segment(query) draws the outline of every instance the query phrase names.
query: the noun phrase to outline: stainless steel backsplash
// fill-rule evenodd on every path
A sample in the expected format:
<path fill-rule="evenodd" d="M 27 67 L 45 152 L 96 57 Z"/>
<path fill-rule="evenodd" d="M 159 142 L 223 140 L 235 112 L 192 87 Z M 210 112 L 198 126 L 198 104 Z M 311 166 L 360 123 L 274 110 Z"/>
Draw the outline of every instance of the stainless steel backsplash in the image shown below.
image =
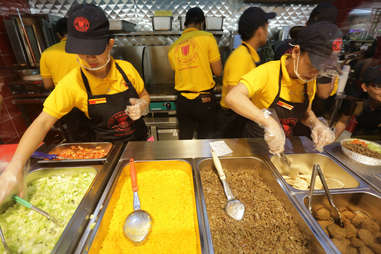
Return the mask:
<path fill-rule="evenodd" d="M 187 10 L 192 7 L 198 6 L 205 11 L 205 15 L 214 16 L 225 16 L 223 28 L 224 31 L 235 31 L 237 28 L 237 20 L 244 10 L 250 6 L 257 6 L 261 7 L 266 11 L 273 11 L 277 13 L 277 17 L 269 23 L 271 29 L 298 24 L 304 24 L 315 5 L 297 4 L 248 4 L 240 0 L 178 0 L 174 1 L 166 0 L 156 0 L 151 1 L 147 0 L 78 0 L 79 3 L 93 3 L 103 8 L 109 17 L 113 19 L 122 19 L 137 24 L 137 31 L 152 31 L 152 25 L 151 18 L 155 10 L 172 10 L 174 18 L 173 27 L 175 31 L 180 29 L 179 16 L 185 16 Z M 33 14 L 39 14 L 43 13 L 61 16 L 65 15 L 74 1 L 72 0 L 29 0 L 29 5 Z"/>

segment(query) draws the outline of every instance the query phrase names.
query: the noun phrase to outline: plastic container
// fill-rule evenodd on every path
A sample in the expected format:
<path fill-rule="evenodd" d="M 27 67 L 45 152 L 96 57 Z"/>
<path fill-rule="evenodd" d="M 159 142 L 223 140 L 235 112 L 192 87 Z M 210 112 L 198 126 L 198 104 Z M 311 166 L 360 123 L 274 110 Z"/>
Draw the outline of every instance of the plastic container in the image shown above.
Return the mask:
<path fill-rule="evenodd" d="M 172 29 L 172 25 L 173 17 L 171 16 L 153 16 L 152 19 L 152 23 L 153 31 L 171 31 Z"/>
<path fill-rule="evenodd" d="M 224 17 L 222 16 L 219 17 L 215 16 L 206 16 L 206 30 L 218 31 L 222 31 L 223 29 L 223 23 Z"/>

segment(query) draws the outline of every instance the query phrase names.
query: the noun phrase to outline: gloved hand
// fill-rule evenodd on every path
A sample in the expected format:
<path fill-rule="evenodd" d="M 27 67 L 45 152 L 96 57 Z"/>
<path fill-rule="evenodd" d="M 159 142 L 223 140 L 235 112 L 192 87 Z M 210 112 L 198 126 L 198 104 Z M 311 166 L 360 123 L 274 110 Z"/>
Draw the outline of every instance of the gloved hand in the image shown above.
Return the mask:
<path fill-rule="evenodd" d="M 10 196 L 14 194 L 18 194 L 19 196 L 23 197 L 25 192 L 24 174 L 24 170 L 14 170 L 10 163 L 6 170 L 1 173 L 0 178 L 1 187 L 0 190 L 0 204 L 10 197 Z"/>
<path fill-rule="evenodd" d="M 132 104 L 126 107 L 126 112 L 132 120 L 136 120 L 140 118 L 140 117 L 148 114 L 149 110 L 148 104 L 144 99 L 130 98 L 130 103 Z"/>
<path fill-rule="evenodd" d="M 279 154 L 283 152 L 284 152 L 285 140 L 285 135 L 283 130 L 278 121 L 277 121 L 272 117 L 270 115 L 269 111 L 264 111 L 264 116 L 266 120 L 266 124 L 263 126 L 265 134 L 264 135 L 264 139 L 268 146 L 271 154 Z"/>
<path fill-rule="evenodd" d="M 335 133 L 326 125 L 321 121 L 317 120 L 311 129 L 311 137 L 315 145 L 315 147 L 318 151 L 322 152 L 324 146 L 329 144 L 335 141 Z"/>

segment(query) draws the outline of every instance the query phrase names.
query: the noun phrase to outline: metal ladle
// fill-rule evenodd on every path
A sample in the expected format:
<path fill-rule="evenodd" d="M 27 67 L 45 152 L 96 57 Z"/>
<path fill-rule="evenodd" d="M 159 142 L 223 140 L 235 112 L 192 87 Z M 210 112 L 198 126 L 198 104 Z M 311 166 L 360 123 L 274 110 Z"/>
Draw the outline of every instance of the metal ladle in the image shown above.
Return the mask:
<path fill-rule="evenodd" d="M 123 227 L 125 236 L 129 239 L 134 242 L 139 243 L 145 240 L 151 230 L 152 224 L 152 220 L 150 215 L 145 211 L 141 209 L 140 203 L 138 195 L 138 191 L 137 176 L 134 161 L 131 157 L 130 162 L 130 173 L 133 195 L 133 205 L 134 211 L 128 215 L 125 222 Z"/>
<path fill-rule="evenodd" d="M 239 200 L 235 198 L 227 182 L 226 181 L 226 177 L 222 168 L 221 162 L 220 161 L 218 157 L 212 149 L 211 154 L 212 152 L 213 161 L 218 173 L 220 179 L 223 185 L 224 191 L 226 196 L 228 200 L 225 209 L 226 213 L 231 217 L 236 220 L 241 220 L 243 217 L 245 209 L 244 205 Z"/>
<path fill-rule="evenodd" d="M 344 222 L 343 224 L 342 216 L 340 212 L 334 203 L 333 198 L 330 192 L 323 173 L 321 169 L 319 164 L 314 164 L 311 178 L 310 187 L 310 191 L 308 197 L 308 208 L 311 213 L 312 213 L 312 199 L 315 183 L 315 179 L 317 175 L 318 175 L 321 180 L 325 193 L 330 204 L 334 209 L 336 212 L 338 216 L 335 220 L 335 223 L 341 226 L 342 227 L 344 227 Z"/>
<path fill-rule="evenodd" d="M 1 228 L 0 226 L 0 237 L 5 250 L 5 252 L 10 254 L 11 252 L 9 246 L 7 245 L 5 237 Z"/>

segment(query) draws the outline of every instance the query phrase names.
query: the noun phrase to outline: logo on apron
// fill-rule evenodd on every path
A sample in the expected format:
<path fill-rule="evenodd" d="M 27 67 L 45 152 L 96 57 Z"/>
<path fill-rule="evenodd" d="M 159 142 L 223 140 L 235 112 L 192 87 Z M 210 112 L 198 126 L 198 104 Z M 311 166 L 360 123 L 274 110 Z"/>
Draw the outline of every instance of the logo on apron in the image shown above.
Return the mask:
<path fill-rule="evenodd" d="M 125 112 L 126 111 L 121 111 L 111 115 L 113 116 L 109 119 L 107 124 L 109 129 L 113 129 L 115 132 L 114 131 L 114 136 L 121 136 L 130 135 L 135 131 L 132 127 L 133 122 Z"/>
<path fill-rule="evenodd" d="M 92 104 L 96 104 L 107 103 L 107 99 L 105 98 L 98 98 L 94 99 L 90 99 L 88 100 L 89 104 L 94 105 Z"/>
<path fill-rule="evenodd" d="M 282 107 L 291 111 L 294 107 L 294 106 L 287 103 L 283 101 L 279 100 L 277 103 L 277 105 L 281 106 Z"/>

